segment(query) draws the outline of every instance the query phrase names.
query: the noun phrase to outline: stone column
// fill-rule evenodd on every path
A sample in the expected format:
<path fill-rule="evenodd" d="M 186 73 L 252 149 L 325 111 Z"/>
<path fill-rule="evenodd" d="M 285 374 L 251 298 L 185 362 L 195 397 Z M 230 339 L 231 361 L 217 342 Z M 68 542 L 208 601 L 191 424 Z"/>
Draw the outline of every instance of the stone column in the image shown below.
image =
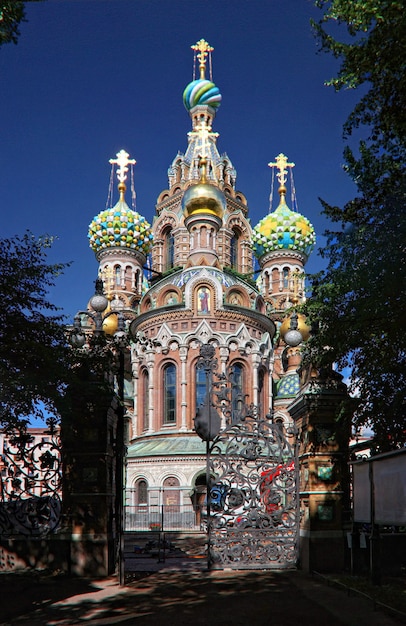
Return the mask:
<path fill-rule="evenodd" d="M 300 533 L 300 558 L 302 568 L 306 571 L 339 571 L 343 569 L 346 555 L 346 535 L 349 519 L 349 485 L 347 465 L 350 430 L 350 421 L 347 419 L 341 422 L 336 421 L 337 410 L 347 394 L 346 387 L 342 382 L 342 376 L 333 371 L 320 373 L 313 370 L 296 399 L 288 408 L 290 414 L 298 428 L 300 440 L 299 453 L 300 479 L 300 508 L 301 512 Z"/>
<path fill-rule="evenodd" d="M 181 346 L 179 349 L 179 355 L 181 363 L 181 425 L 179 431 L 182 432 L 187 432 L 187 358 L 188 350 L 187 346 Z"/>

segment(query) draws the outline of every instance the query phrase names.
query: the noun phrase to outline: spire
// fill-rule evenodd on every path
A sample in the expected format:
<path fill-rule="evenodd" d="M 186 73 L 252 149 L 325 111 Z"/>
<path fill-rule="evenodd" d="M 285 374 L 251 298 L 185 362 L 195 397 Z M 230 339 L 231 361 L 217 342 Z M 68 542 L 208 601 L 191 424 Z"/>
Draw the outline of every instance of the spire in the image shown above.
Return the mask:
<path fill-rule="evenodd" d="M 126 189 L 125 181 L 127 180 L 128 165 L 136 165 L 136 159 L 129 159 L 129 154 L 122 148 L 116 155 L 117 159 L 110 159 L 109 163 L 113 165 L 117 165 L 117 177 L 119 182 L 118 187 L 120 194 L 120 201 L 124 201 L 124 196 Z"/>
<path fill-rule="evenodd" d="M 278 190 L 281 198 L 281 204 L 283 204 L 285 200 L 286 190 L 287 170 L 294 167 L 296 163 L 288 163 L 287 157 L 282 153 L 275 157 L 275 162 L 268 163 L 269 168 L 277 168 L 279 171 L 276 173 L 280 186 Z"/>
<path fill-rule="evenodd" d="M 206 62 L 206 57 L 215 49 L 209 45 L 203 38 L 195 44 L 191 46 L 191 49 L 197 52 L 197 58 L 199 62 L 200 79 L 203 80 L 205 79 Z"/>
<path fill-rule="evenodd" d="M 215 49 L 202 39 L 190 47 L 195 51 L 195 60 L 197 56 L 199 63 L 200 78 L 189 83 L 185 89 L 183 95 L 183 101 L 186 108 L 189 112 L 196 106 L 203 105 L 213 108 L 212 114 L 214 115 L 216 109 L 220 106 L 221 100 L 221 95 L 216 85 L 212 82 L 211 61 L 211 52 Z M 210 79 L 205 78 L 207 59 L 209 55 L 209 67 Z"/>

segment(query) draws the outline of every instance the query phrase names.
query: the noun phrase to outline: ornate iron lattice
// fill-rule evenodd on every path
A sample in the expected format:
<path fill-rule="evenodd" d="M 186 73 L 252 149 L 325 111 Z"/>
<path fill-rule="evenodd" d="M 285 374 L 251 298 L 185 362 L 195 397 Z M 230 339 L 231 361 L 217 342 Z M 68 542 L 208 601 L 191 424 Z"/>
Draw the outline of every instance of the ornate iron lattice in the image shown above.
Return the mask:
<path fill-rule="evenodd" d="M 255 406 L 246 408 L 240 422 L 231 425 L 217 435 L 210 446 L 208 462 L 211 479 L 208 510 L 209 516 L 208 525 L 209 565 L 214 569 L 230 568 L 235 569 L 272 569 L 295 567 L 298 557 L 299 521 L 297 444 L 296 432 L 294 426 L 283 431 L 279 424 L 272 423 L 269 416 L 261 419 Z"/>
<path fill-rule="evenodd" d="M 61 444 L 57 424 L 55 418 L 50 418 L 46 421 L 48 428 L 37 440 L 29 431 L 17 430 L 9 433 L 5 440 L 1 462 L 0 534 L 7 536 L 20 534 L 28 536 L 41 537 L 55 531 L 60 524 L 61 510 Z"/>

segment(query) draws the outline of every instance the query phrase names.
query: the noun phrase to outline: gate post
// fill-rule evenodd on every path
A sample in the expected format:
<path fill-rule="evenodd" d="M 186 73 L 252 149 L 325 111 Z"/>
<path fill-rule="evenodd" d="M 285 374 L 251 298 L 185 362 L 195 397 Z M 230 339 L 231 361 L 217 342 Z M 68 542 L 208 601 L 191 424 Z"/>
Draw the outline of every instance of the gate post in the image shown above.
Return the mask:
<path fill-rule="evenodd" d="M 300 392 L 288 409 L 298 428 L 299 437 L 300 499 L 300 557 L 301 567 L 306 571 L 340 571 L 344 568 L 346 548 L 346 532 L 349 527 L 349 497 L 348 446 L 350 435 L 350 419 L 336 421 L 338 407 L 347 396 L 347 390 L 341 375 L 331 370 L 317 372 L 313 370 L 308 373 L 308 380 L 303 380 Z"/>
<path fill-rule="evenodd" d="M 114 521 L 115 513 L 115 498 L 117 471 L 114 447 L 114 436 L 117 426 L 117 400 L 112 393 L 103 392 L 96 382 L 88 382 L 90 391 L 87 398 L 78 397 L 70 413 L 62 417 L 61 432 L 64 459 L 63 484 L 63 506 L 70 543 L 70 573 L 80 576 L 107 576 L 114 572 L 116 559 L 117 525 Z"/>

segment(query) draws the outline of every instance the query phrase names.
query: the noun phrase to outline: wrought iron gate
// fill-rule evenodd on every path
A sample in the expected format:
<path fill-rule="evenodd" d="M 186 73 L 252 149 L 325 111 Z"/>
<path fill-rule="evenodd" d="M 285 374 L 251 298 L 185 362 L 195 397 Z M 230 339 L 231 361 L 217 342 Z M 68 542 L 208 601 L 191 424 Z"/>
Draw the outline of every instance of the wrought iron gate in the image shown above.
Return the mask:
<path fill-rule="evenodd" d="M 35 436 L 23 428 L 8 433 L 4 441 L 0 463 L 1 467 L 0 488 L 0 535 L 5 536 L 23 535 L 31 537 L 44 537 L 49 534 L 56 531 L 60 523 L 61 511 L 61 445 L 58 426 L 55 419 L 51 417 L 46 420 L 48 429 Z"/>
<path fill-rule="evenodd" d="M 209 557 L 209 564 L 212 569 L 282 569 L 296 566 L 298 557 L 299 519 L 297 438 L 294 426 L 284 429 L 278 424 L 272 423 L 269 416 L 261 419 L 255 406 L 246 407 L 238 423 L 231 424 L 217 435 L 208 447 L 208 474 L 211 478 L 207 504 Z"/>

